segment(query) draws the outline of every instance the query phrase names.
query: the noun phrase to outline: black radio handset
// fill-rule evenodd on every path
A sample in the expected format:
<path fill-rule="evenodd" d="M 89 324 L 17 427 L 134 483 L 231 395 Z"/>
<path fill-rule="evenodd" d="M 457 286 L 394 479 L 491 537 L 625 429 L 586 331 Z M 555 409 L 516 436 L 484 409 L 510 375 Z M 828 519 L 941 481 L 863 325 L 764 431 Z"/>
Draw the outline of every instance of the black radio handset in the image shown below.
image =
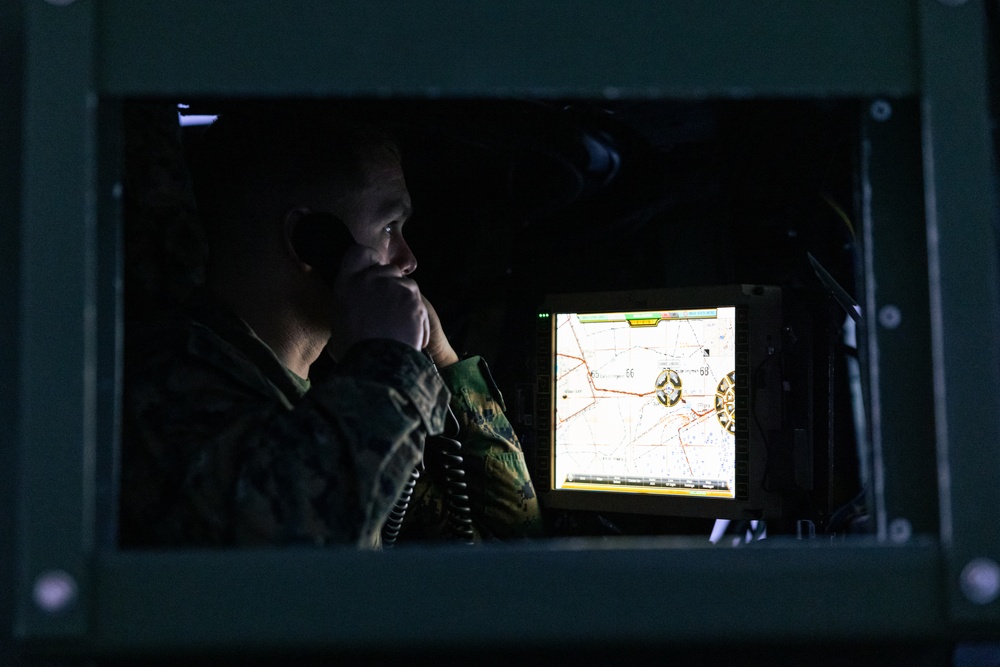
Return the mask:
<path fill-rule="evenodd" d="M 458 421 L 449 406 L 445 434 L 428 437 L 426 450 L 434 468 L 442 469 L 449 530 L 453 536 L 461 541 L 471 544 L 473 539 L 471 512 L 461 453 L 461 443 L 455 439 L 459 430 Z M 334 214 L 323 212 L 307 212 L 302 214 L 292 232 L 290 241 L 300 260 L 309 265 L 332 287 L 336 279 L 344 253 L 355 241 L 345 224 Z M 399 497 L 391 510 L 382 530 L 383 546 L 392 547 L 399 535 L 418 478 L 423 465 L 422 461 L 413 470 Z"/>
<path fill-rule="evenodd" d="M 312 267 L 332 287 L 338 273 L 340 264 L 346 251 L 355 241 L 347 227 L 340 218 L 328 212 L 307 212 L 302 214 L 291 234 L 291 244 L 302 261 Z"/>
<path fill-rule="evenodd" d="M 301 261 L 311 266 L 332 289 L 338 273 L 341 262 L 346 251 L 355 241 L 349 230 L 340 218 L 330 213 L 310 211 L 302 214 L 292 231 L 290 240 L 293 248 Z M 387 547 L 393 546 L 400 532 L 423 462 L 412 470 L 410 476 L 390 512 L 382 528 L 382 544 Z"/>

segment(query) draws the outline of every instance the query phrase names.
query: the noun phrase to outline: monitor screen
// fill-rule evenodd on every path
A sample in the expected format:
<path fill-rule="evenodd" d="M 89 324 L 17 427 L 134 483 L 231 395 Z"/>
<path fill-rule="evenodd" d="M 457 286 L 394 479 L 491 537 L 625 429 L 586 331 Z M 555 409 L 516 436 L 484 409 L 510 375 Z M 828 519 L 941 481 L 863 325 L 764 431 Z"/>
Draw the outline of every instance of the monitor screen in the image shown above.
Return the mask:
<path fill-rule="evenodd" d="M 727 518 L 762 516 L 780 511 L 780 497 L 766 491 L 768 433 L 780 429 L 780 367 L 773 360 L 782 325 L 781 290 L 773 286 L 736 285 L 715 287 L 550 295 L 539 313 L 539 339 L 535 477 L 548 507 Z"/>
<path fill-rule="evenodd" d="M 555 314 L 553 488 L 629 493 L 667 494 L 735 499 L 735 421 L 736 307 L 710 305 L 703 308 L 646 311 Z"/>

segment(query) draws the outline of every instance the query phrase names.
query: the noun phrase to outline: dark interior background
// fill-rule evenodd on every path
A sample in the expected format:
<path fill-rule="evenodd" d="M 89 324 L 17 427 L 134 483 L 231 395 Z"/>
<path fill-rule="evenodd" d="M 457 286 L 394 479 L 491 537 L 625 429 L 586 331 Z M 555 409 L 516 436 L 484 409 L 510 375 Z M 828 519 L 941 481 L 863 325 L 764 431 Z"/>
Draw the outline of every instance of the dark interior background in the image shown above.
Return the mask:
<path fill-rule="evenodd" d="M 854 292 L 857 249 L 854 230 L 860 107 L 855 101 L 795 101 L 509 100 L 455 100 L 337 101 L 329 105 L 387 126 L 399 141 L 415 211 L 405 233 L 420 263 L 414 277 L 435 305 L 457 351 L 483 355 L 489 362 L 530 461 L 533 457 L 534 328 L 537 309 L 547 293 L 744 283 L 781 285 L 799 295 L 817 336 L 836 358 L 832 416 L 828 415 L 824 394 L 814 439 L 834 438 L 833 479 L 821 509 L 826 530 L 844 530 L 826 519 L 855 496 L 859 486 L 848 393 L 841 369 L 846 353 L 837 336 L 844 316 L 822 290 L 805 254 L 810 251 L 848 292 Z M 201 281 L 204 250 L 183 157 L 195 147 L 203 127 L 178 127 L 176 101 L 130 101 L 125 108 L 126 309 L 131 317 L 164 302 L 177 301 Z M 553 512 L 546 515 L 553 535 L 594 535 L 669 533 L 708 534 L 711 520 Z M 184 114 L 215 114 L 254 102 L 227 100 L 188 100 Z M 791 531 L 791 525 L 775 525 L 772 531 Z"/>

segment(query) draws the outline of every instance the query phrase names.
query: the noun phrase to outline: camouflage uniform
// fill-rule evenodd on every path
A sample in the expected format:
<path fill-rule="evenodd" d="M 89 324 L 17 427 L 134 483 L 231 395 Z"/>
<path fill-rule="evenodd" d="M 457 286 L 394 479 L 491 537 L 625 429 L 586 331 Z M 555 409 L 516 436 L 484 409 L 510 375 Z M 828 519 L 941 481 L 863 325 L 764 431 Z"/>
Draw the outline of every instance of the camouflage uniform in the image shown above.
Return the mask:
<path fill-rule="evenodd" d="M 459 423 L 459 434 L 455 437 L 461 444 L 461 454 L 472 514 L 475 537 L 504 539 L 540 535 L 541 525 L 537 499 L 525 466 L 524 458 L 512 428 L 506 417 L 503 401 L 484 361 L 478 357 L 473 357 L 441 369 L 441 376 L 451 392 L 450 406 Z M 403 526 L 403 538 L 427 539 L 448 535 L 446 501 L 443 491 L 445 474 L 443 467 L 433 465 L 435 440 L 427 441 L 426 466 L 417 484 L 409 513 Z"/>
<path fill-rule="evenodd" d="M 294 543 L 378 545 L 381 526 L 423 451 L 425 435 L 443 431 L 449 398 L 459 420 L 474 520 L 479 533 L 505 538 L 537 535 L 540 529 L 539 510 L 521 452 L 492 384 L 474 357 L 437 372 L 426 357 L 404 344 L 386 340 L 363 341 L 351 348 L 331 375 L 310 388 L 286 369 L 266 345 L 241 320 L 200 294 L 185 313 L 130 327 L 127 333 L 120 544 L 124 546 L 221 546 Z M 413 536 L 432 535 L 426 527 L 441 524 L 441 495 L 431 483 L 420 486 L 412 513 L 431 512 L 434 516 L 413 518 Z"/>

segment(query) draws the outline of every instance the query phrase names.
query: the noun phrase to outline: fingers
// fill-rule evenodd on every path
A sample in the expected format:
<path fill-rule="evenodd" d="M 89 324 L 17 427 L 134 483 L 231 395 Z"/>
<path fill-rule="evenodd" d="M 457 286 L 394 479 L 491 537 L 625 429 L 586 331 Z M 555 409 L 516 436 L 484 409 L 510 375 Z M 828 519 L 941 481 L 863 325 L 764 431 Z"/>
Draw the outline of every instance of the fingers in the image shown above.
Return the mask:
<path fill-rule="evenodd" d="M 423 335 L 421 343 L 418 349 L 423 350 L 428 347 L 431 339 L 431 328 L 430 319 L 428 315 L 428 312 L 425 307 L 423 317 Z"/>
<path fill-rule="evenodd" d="M 459 360 L 446 335 L 441 324 L 439 317 L 431 303 L 421 294 L 422 301 L 428 313 L 429 329 L 428 341 L 425 349 L 439 368 L 443 368 Z"/>
<path fill-rule="evenodd" d="M 379 263 L 377 254 L 372 249 L 356 246 L 346 253 L 333 290 L 333 328 L 331 339 L 335 350 L 342 350 L 359 341 L 379 338 L 397 340 L 417 349 L 427 347 L 432 335 L 428 311 L 415 281 L 403 276 L 399 268 Z"/>

